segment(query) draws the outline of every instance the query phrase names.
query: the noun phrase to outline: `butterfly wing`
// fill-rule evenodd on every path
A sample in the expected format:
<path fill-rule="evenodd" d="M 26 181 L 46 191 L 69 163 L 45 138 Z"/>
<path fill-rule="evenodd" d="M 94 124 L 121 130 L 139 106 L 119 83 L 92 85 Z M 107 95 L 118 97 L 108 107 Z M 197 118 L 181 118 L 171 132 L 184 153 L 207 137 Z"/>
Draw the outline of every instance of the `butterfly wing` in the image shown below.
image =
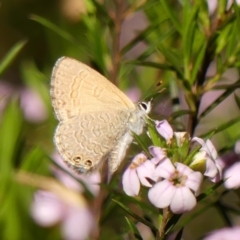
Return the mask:
<path fill-rule="evenodd" d="M 67 164 L 73 169 L 79 172 L 90 172 L 100 167 L 104 160 L 111 157 L 112 151 L 122 137 L 128 130 L 128 120 L 130 116 L 130 112 L 122 110 L 122 111 L 117 110 L 109 112 L 94 112 L 94 114 L 86 113 L 72 119 L 60 122 L 55 134 L 55 142 L 59 152 Z"/>
<path fill-rule="evenodd" d="M 62 56 L 57 62 L 53 70 L 51 82 L 51 93 L 52 103 L 56 116 L 61 122 L 89 112 L 104 111 L 107 109 L 109 111 L 116 109 L 135 109 L 135 106 L 129 98 L 114 85 L 99 73 L 86 65 L 76 60 Z"/>

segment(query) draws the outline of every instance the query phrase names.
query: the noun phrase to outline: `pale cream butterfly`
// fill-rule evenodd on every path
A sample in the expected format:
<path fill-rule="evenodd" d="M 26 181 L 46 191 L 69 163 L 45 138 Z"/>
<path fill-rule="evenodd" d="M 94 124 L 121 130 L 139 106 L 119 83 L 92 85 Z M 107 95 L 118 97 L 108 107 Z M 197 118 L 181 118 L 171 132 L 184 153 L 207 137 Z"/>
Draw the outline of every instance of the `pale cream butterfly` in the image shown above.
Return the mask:
<path fill-rule="evenodd" d="M 108 80 L 96 71 L 84 64 L 76 60 L 66 57 L 62 57 L 56 63 L 52 73 L 51 84 L 51 94 L 52 104 L 57 118 L 59 122 L 55 132 L 54 140 L 56 147 L 63 159 L 69 167 L 80 173 L 90 172 L 99 169 L 104 161 L 108 161 L 109 174 L 112 175 L 117 169 L 124 157 L 127 149 L 133 138 L 131 132 L 138 134 L 142 133 L 147 115 L 151 109 L 151 103 L 141 102 L 135 105 L 127 96 Z"/>

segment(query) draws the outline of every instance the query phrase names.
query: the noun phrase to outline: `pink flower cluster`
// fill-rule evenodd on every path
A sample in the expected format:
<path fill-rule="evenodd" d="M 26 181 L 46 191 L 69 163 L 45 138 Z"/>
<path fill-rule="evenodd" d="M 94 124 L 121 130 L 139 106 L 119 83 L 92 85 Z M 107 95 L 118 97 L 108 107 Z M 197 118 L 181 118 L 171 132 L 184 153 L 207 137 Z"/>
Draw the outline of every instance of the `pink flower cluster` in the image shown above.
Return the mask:
<path fill-rule="evenodd" d="M 200 186 L 203 180 L 203 174 L 211 180 L 211 181 L 216 182 L 220 180 L 222 176 L 222 170 L 216 150 L 210 140 L 205 141 L 197 137 L 190 139 L 188 132 L 174 132 L 172 128 L 166 120 L 156 122 L 156 128 L 162 140 L 162 146 L 153 146 L 149 147 L 149 153 L 153 156 L 149 159 L 143 152 L 134 157 L 131 163 L 124 173 L 122 181 L 123 185 L 123 189 L 128 196 L 136 196 L 139 194 L 141 185 L 149 188 L 148 195 L 149 201 L 158 208 L 170 208 L 172 212 L 178 214 L 192 210 L 195 206 L 197 202 L 196 197 L 199 193 Z M 203 171 L 195 171 L 197 166 L 203 166 Z M 197 144 L 201 145 L 194 148 L 193 145 L 197 143 Z"/>
<path fill-rule="evenodd" d="M 49 191 L 38 190 L 34 196 L 34 200 L 32 204 L 31 211 L 33 219 L 40 225 L 44 227 L 50 227 L 59 224 L 61 228 L 63 239 L 72 240 L 83 240 L 87 239 L 96 226 L 96 221 L 94 217 L 93 213 L 86 202 L 78 202 L 68 201 L 53 193 Z M 91 193 L 96 196 L 98 195 L 100 188 L 99 184 L 100 182 L 100 176 L 99 172 L 96 172 L 91 175 L 78 175 L 73 172 L 75 179 L 58 168 L 52 168 L 53 172 L 62 184 L 76 193 L 81 195 L 83 191 L 82 185 L 76 180 L 77 179 L 83 182 Z M 53 158 L 64 169 L 68 172 L 68 169 L 58 154 L 55 154 Z"/>

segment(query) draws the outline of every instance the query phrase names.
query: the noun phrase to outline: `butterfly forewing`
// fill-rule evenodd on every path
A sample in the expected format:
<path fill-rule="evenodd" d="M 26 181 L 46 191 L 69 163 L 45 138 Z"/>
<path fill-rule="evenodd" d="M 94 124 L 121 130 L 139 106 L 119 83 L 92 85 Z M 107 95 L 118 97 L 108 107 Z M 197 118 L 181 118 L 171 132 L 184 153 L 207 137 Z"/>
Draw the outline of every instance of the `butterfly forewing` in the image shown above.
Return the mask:
<path fill-rule="evenodd" d="M 51 93 L 52 103 L 57 117 L 60 121 L 69 119 L 73 117 L 78 116 L 84 113 L 99 111 L 110 111 L 118 109 L 122 110 L 123 109 L 128 110 L 135 109 L 135 105 L 119 89 L 104 77 L 97 72 L 86 65 L 71 58 L 63 57 L 58 60 L 53 70 L 51 85 Z"/>

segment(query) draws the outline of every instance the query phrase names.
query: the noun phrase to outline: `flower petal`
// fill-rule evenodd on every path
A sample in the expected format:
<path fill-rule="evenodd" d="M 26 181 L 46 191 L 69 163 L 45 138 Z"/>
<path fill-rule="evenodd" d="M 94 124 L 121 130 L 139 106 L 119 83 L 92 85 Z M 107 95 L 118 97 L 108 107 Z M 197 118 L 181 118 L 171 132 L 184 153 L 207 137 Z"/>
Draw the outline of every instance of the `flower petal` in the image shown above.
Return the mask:
<path fill-rule="evenodd" d="M 159 208 L 164 208 L 170 205 L 171 202 L 173 197 L 176 190 L 176 189 L 168 180 L 164 180 L 160 182 L 159 182 L 152 187 L 149 191 L 148 193 L 148 197 L 151 203 L 155 206 Z"/>
<path fill-rule="evenodd" d="M 137 196 L 139 192 L 140 188 L 140 184 L 139 179 L 138 177 L 135 169 L 132 169 L 128 168 L 124 173 L 122 179 L 123 189 L 126 194 L 130 196 Z"/>
<path fill-rule="evenodd" d="M 215 183 L 219 182 L 222 178 L 222 169 L 223 171 L 222 163 L 219 158 L 214 161 L 215 163 L 215 165 L 217 169 L 217 174 L 212 178 L 210 178 L 211 181 Z"/>
<path fill-rule="evenodd" d="M 240 184 L 240 175 L 239 177 L 240 169 L 240 162 L 237 162 L 234 164 L 226 170 L 224 174 L 224 178 L 226 178 L 226 181 L 224 183 L 225 187 L 229 189 L 235 188 L 239 188 Z"/>
<path fill-rule="evenodd" d="M 185 186 L 191 189 L 196 193 L 199 191 L 203 178 L 203 175 L 199 172 L 191 172 L 193 173 L 189 174 L 187 179 L 185 183 Z"/>
<path fill-rule="evenodd" d="M 202 147 L 205 146 L 205 141 L 202 139 L 197 137 L 193 137 L 192 140 L 192 142 L 198 142 Z"/>
<path fill-rule="evenodd" d="M 214 161 L 212 159 L 208 158 L 207 157 L 206 166 L 206 172 L 205 170 L 204 175 L 210 177 L 210 178 L 214 178 L 217 174 L 218 173 L 217 168 Z"/>
<path fill-rule="evenodd" d="M 177 170 L 183 175 L 188 175 L 192 173 L 193 171 L 193 170 L 189 168 L 189 167 L 184 164 L 177 162 L 175 164 Z"/>
<path fill-rule="evenodd" d="M 140 181 L 144 186 L 150 187 L 153 185 L 145 178 L 149 178 L 153 180 L 157 180 L 157 179 L 154 174 L 155 166 L 151 161 L 147 160 L 144 163 L 139 166 L 136 170 Z"/>
<path fill-rule="evenodd" d="M 169 141 L 173 136 L 173 130 L 172 128 L 166 120 L 162 120 L 164 121 L 156 121 L 156 128 L 160 135 L 167 141 Z"/>
<path fill-rule="evenodd" d="M 189 141 L 190 139 L 190 135 L 186 132 L 174 132 L 175 138 L 176 138 L 177 146 L 180 147 L 181 147 L 186 140 Z"/>
<path fill-rule="evenodd" d="M 154 158 L 151 159 L 151 161 L 155 164 L 157 164 L 166 157 L 166 151 L 163 149 L 159 147 L 154 146 L 150 146 L 152 147 L 149 147 L 149 151 L 150 153 Z"/>
<path fill-rule="evenodd" d="M 192 192 L 191 192 L 189 188 L 185 187 L 179 187 L 181 188 L 177 188 L 174 195 L 170 205 L 170 209 L 171 209 L 173 213 L 178 214 L 192 210 L 195 207 L 196 203 L 196 199 Z"/>
<path fill-rule="evenodd" d="M 205 146 L 208 151 L 208 152 L 210 155 L 214 160 L 218 158 L 217 157 L 218 155 L 216 150 L 214 146 L 210 140 L 208 139 L 207 138 Z"/>
<path fill-rule="evenodd" d="M 224 228 L 217 230 L 216 230 L 212 232 L 207 236 L 202 240 L 239 240 L 240 232 L 240 227 L 234 227 L 230 228 L 230 227 L 228 228 Z"/>
<path fill-rule="evenodd" d="M 62 224 L 62 228 L 64 239 L 71 240 L 83 240 L 88 239 L 91 232 L 95 226 L 95 224 L 94 219 L 92 214 L 88 208 L 70 207 L 67 215 L 64 220 Z"/>
<path fill-rule="evenodd" d="M 161 162 L 160 162 L 156 169 L 155 168 L 154 175 L 157 177 L 168 178 L 175 172 L 175 168 L 170 160 L 171 159 L 166 158 Z"/>
<path fill-rule="evenodd" d="M 34 200 L 33 205 L 32 203 L 31 211 L 33 219 L 40 225 L 46 227 L 53 226 L 64 218 L 67 209 L 66 204 L 65 204 L 54 194 L 50 192 L 44 191 L 40 191 L 40 190 L 35 193 Z"/>

